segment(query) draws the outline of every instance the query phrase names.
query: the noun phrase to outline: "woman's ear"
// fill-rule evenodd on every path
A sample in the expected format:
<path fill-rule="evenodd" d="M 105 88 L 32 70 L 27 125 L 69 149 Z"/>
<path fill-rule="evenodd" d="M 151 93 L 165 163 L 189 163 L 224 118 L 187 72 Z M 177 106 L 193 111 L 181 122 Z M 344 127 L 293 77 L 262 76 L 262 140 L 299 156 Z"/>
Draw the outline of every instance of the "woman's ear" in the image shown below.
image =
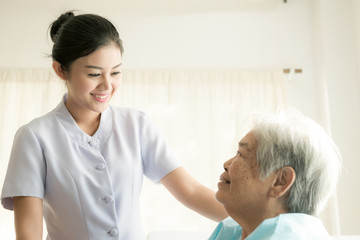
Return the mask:
<path fill-rule="evenodd" d="M 282 168 L 275 174 L 276 178 L 271 187 L 270 192 L 270 196 L 276 198 L 282 197 L 286 194 L 293 184 L 295 180 L 296 176 L 296 174 L 293 168 L 288 166 Z"/>
<path fill-rule="evenodd" d="M 66 81 L 67 79 L 67 75 L 65 69 L 64 71 L 60 63 L 56 61 L 53 61 L 52 66 L 52 67 L 57 75 L 58 76 L 62 79 Z"/>

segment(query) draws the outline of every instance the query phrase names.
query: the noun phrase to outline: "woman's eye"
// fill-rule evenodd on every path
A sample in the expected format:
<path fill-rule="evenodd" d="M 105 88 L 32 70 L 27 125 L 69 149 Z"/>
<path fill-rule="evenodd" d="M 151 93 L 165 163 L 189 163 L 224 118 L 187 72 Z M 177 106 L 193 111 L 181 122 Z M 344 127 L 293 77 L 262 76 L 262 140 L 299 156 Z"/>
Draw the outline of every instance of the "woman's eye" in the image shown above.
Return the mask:
<path fill-rule="evenodd" d="M 237 156 L 238 154 L 241 158 L 242 156 L 242 155 L 240 151 L 237 151 Z"/>
<path fill-rule="evenodd" d="M 120 74 L 122 72 L 118 71 L 120 72 L 113 72 L 112 75 L 116 75 L 115 76 Z"/>
<path fill-rule="evenodd" d="M 91 77 L 96 77 L 100 76 L 100 74 L 94 73 L 90 73 L 92 74 L 87 74 Z"/>

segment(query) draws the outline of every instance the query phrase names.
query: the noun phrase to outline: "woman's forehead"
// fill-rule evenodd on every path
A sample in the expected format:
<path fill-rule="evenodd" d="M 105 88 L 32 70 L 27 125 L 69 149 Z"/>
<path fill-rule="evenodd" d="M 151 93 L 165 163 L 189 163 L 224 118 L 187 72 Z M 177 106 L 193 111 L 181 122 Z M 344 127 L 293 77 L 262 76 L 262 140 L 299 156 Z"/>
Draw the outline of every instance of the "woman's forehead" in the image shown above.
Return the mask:
<path fill-rule="evenodd" d="M 246 150 L 250 152 L 257 148 L 257 141 L 253 132 L 254 131 L 250 131 L 244 136 L 238 144 L 239 149 L 241 148 L 245 148 Z"/>

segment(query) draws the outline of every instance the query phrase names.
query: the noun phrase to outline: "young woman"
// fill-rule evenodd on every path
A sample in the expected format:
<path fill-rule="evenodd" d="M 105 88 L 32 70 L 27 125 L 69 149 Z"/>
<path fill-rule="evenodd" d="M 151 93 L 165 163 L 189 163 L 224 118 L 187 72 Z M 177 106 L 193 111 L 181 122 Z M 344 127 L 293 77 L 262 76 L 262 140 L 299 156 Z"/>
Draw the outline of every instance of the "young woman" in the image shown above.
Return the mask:
<path fill-rule="evenodd" d="M 54 110 L 20 128 L 16 134 L 1 197 L 3 207 L 14 210 L 16 235 L 18 239 L 41 239 L 43 228 L 42 224 L 44 216 L 49 239 L 61 240 L 70 239 L 119 239 L 128 240 L 145 238 L 141 225 L 138 200 L 144 174 L 155 182 L 160 182 L 183 204 L 205 216 L 219 221 L 228 216 L 223 207 L 216 201 L 214 192 L 200 184 L 175 160 L 169 148 L 157 129 L 144 113 L 136 110 L 111 107 L 109 102 L 121 83 L 121 72 L 123 45 L 116 28 L 106 19 L 98 15 L 84 14 L 75 16 L 71 11 L 60 16 L 51 26 L 50 34 L 54 43 L 52 53 L 54 71 L 66 83 L 68 92 Z"/>

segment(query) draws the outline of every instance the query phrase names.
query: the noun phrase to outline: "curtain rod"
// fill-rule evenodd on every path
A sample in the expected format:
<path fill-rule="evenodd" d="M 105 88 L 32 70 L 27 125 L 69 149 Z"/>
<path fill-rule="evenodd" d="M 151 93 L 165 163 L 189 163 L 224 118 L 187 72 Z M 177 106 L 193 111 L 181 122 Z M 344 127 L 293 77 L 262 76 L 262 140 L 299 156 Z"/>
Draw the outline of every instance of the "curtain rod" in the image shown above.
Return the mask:
<path fill-rule="evenodd" d="M 287 74 L 294 73 L 300 73 L 298 74 L 302 73 L 302 69 L 300 68 L 290 69 L 292 68 L 284 68 L 283 71 L 283 73 Z"/>

